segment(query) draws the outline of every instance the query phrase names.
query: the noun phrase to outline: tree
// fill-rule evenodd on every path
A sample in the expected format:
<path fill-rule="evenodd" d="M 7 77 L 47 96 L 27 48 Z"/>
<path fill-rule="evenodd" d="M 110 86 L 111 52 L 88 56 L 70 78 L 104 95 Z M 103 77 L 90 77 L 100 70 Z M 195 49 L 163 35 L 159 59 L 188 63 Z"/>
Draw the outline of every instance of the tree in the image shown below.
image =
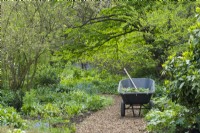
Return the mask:
<path fill-rule="evenodd" d="M 64 34 L 65 39 L 63 43 L 64 45 L 59 48 L 61 49 L 57 51 L 57 54 L 62 60 L 67 61 L 79 62 L 84 66 L 85 62 L 86 64 L 87 62 L 83 56 L 81 54 L 81 48 L 87 45 L 86 37 L 88 34 L 88 30 L 86 30 L 79 25 L 84 25 L 88 23 L 89 20 L 97 16 L 102 9 L 110 7 L 112 4 L 113 3 L 109 0 L 106 1 L 95 1 L 97 2 L 89 1 L 83 1 L 79 2 L 77 1 L 73 3 L 73 5 L 70 10 L 72 11 L 70 15 L 72 17 L 68 20 L 70 20 L 70 22 L 66 27 Z M 81 58 L 74 58 L 75 56 Z M 90 35 L 93 34 L 92 32 Z M 86 51 L 83 49 L 82 49 L 82 50 Z"/>
<path fill-rule="evenodd" d="M 71 30 L 66 30 L 66 34 L 68 37 L 61 51 L 64 53 L 71 53 L 66 56 L 61 53 L 62 57 L 68 59 L 77 57 L 78 59 L 83 58 L 87 61 L 93 60 L 92 63 L 105 68 L 116 73 L 124 67 L 128 67 L 137 73 L 143 71 L 144 73 L 137 74 L 139 75 L 153 74 L 156 72 L 158 77 L 162 68 L 161 69 L 161 64 L 166 60 L 167 56 L 171 51 L 176 50 L 182 47 L 179 51 L 185 48 L 185 44 L 188 38 L 187 30 L 193 21 L 194 10 L 195 2 L 185 3 L 186 2 L 157 1 L 143 1 L 133 0 L 135 1 L 119 2 L 109 8 L 105 8 L 96 16 L 91 17 Z M 73 43 L 69 43 L 69 40 L 73 40 Z M 76 41 L 77 34 L 79 39 Z"/>
<path fill-rule="evenodd" d="M 2 73 L 2 79 L 3 87 L 11 90 L 16 93 L 15 105 L 19 108 L 22 100 L 21 98 L 23 90 L 28 90 L 32 87 L 34 79 L 37 69 L 38 63 L 41 63 L 41 59 L 46 55 L 50 55 L 48 52 L 57 47 L 55 44 L 61 42 L 62 37 L 60 37 L 64 25 L 64 21 L 66 18 L 64 12 L 67 7 L 71 5 L 69 4 L 71 3 L 62 5 L 63 4 L 53 2 L 37 1 L 19 1 L 11 2 L 4 1 L 2 4 L 2 37 L 1 50 L 2 66 L 1 65 Z M 49 57 L 45 57 L 45 60 L 49 60 Z"/>

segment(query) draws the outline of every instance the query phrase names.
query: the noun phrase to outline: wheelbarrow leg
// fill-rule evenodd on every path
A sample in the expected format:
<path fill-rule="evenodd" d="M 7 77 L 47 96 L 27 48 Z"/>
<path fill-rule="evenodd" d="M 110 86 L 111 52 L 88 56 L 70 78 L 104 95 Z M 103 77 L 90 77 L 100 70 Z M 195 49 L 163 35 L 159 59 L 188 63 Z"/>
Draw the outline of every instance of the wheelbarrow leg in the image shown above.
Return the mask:
<path fill-rule="evenodd" d="M 139 117 L 141 113 L 141 106 L 143 105 L 140 105 L 139 112 Z"/>
<path fill-rule="evenodd" d="M 133 105 L 129 105 L 132 107 L 133 116 L 135 116 Z"/>

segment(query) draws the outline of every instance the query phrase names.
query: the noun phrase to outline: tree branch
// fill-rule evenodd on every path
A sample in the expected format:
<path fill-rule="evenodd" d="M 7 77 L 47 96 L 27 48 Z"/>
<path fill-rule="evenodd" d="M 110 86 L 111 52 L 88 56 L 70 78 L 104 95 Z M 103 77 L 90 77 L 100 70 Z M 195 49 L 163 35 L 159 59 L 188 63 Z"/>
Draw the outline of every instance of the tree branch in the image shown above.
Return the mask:
<path fill-rule="evenodd" d="M 16 10 L 16 5 L 17 7 L 19 2 L 18 0 L 14 6 L 12 6 L 12 8 L 5 23 L 4 32 L 1 33 L 6 33 L 2 35 L 2 38 L 4 38 L 6 34 L 8 28 L 7 28 L 10 21 L 11 16 L 14 11 L 15 8 Z M 3 17 L 3 12 L 2 15 Z M 2 6 L 2 8 L 3 8 L 3 7 Z M 2 28 L 2 27 L 1 26 L 1 28 Z"/>
<path fill-rule="evenodd" d="M 125 32 L 110 36 L 106 39 L 99 42 L 95 44 L 95 46 L 84 48 L 83 48 L 80 50 L 73 52 L 73 54 L 78 55 L 78 57 L 82 56 L 86 51 L 98 51 L 102 45 L 103 46 L 106 42 L 108 42 L 113 39 L 119 37 L 130 33 L 134 31 L 135 31 L 135 29 L 131 29 L 131 30 Z M 97 50 L 93 50 L 96 48 L 97 48 Z"/>
<path fill-rule="evenodd" d="M 87 25 L 88 24 L 92 24 L 100 22 L 109 21 L 110 20 L 115 21 L 126 22 L 128 22 L 122 19 L 115 18 L 111 18 L 111 17 L 118 16 L 117 14 L 113 14 L 108 16 L 104 16 L 88 19 L 90 20 L 85 21 L 82 25 L 78 26 L 71 27 L 74 28 L 81 28 Z"/>

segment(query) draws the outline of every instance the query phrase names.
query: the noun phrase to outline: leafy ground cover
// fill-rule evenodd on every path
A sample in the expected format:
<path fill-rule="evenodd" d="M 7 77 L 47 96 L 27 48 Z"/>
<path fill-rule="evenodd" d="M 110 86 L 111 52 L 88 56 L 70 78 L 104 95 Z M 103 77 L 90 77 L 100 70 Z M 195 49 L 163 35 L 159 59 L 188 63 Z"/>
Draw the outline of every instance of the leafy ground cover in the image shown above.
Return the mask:
<path fill-rule="evenodd" d="M 23 105 L 20 114 L 16 112 L 14 108 L 7 108 L 3 109 L 3 106 L 0 106 L 0 110 L 1 118 L 0 124 L 3 126 L 10 126 L 14 128 L 20 128 L 27 132 L 31 131 L 44 132 L 54 132 L 52 133 L 59 132 L 75 132 L 76 129 L 74 124 L 69 120 L 74 117 L 88 111 L 96 111 L 112 103 L 112 99 L 111 98 L 93 94 L 93 95 L 87 93 L 83 91 L 72 91 L 69 93 L 62 92 L 57 92 L 53 91 L 48 88 L 41 88 L 36 90 L 32 89 L 29 93 L 27 91 L 23 99 Z M 20 130 L 13 130 L 13 132 L 20 132 Z"/>
<path fill-rule="evenodd" d="M 118 81 L 122 78 L 118 75 L 114 75 L 104 70 L 105 71 L 99 71 L 96 69 L 85 70 L 77 68 L 78 67 L 72 67 L 71 65 L 67 65 L 60 77 L 60 89 L 58 86 L 58 91 L 62 91 L 79 90 L 83 90 L 90 94 L 94 93 L 109 94 L 117 94 Z M 62 86 L 65 86 L 65 88 L 62 88 Z M 65 90 L 66 89 L 68 90 Z"/>
<path fill-rule="evenodd" d="M 116 93 L 117 83 L 118 82 L 114 83 L 114 79 L 107 75 L 102 76 L 101 74 L 98 75 L 96 70 L 87 71 L 73 66 L 67 66 L 63 71 L 59 72 L 59 69 L 54 67 L 46 67 L 41 66 L 40 73 L 36 77 L 35 88 L 29 90 L 25 92 L 22 98 L 22 104 L 21 108 L 17 111 L 13 108 L 8 106 L 12 106 L 11 101 L 14 101 L 15 94 L 5 89 L 1 90 L 0 93 L 1 104 L 0 109 L 1 119 L 0 123 L 2 127 L 1 129 L 6 133 L 7 132 L 20 133 L 24 131 L 30 133 L 34 132 L 39 133 L 43 132 L 45 133 L 50 132 L 54 133 L 67 132 L 65 133 L 77 131 L 74 122 L 79 121 L 79 116 L 83 116 L 90 113 L 101 109 L 108 105 L 112 104 L 112 100 L 109 96 L 105 96 L 99 95 L 105 93 Z M 105 81 L 103 80 L 104 76 L 107 76 Z"/>
<path fill-rule="evenodd" d="M 144 117 L 147 123 L 147 127 L 146 128 L 149 132 L 153 132 L 157 133 L 164 132 L 164 133 L 173 132 L 179 133 L 186 132 L 199 132 L 199 113 L 197 113 L 193 116 L 191 116 L 193 110 L 192 108 L 188 108 L 185 106 L 172 100 L 170 91 L 165 87 L 167 86 L 158 82 L 157 83 L 156 88 L 157 88 L 154 96 L 151 100 L 155 103 L 154 104 L 153 108 L 149 111 L 145 110 L 143 112 Z"/>
<path fill-rule="evenodd" d="M 21 118 L 21 117 L 16 111 L 13 107 L 3 107 L 1 104 L 0 107 L 0 125 L 3 126 L 9 126 L 13 127 L 18 128 L 22 127 L 23 129 L 26 125 L 25 122 L 26 121 Z"/>

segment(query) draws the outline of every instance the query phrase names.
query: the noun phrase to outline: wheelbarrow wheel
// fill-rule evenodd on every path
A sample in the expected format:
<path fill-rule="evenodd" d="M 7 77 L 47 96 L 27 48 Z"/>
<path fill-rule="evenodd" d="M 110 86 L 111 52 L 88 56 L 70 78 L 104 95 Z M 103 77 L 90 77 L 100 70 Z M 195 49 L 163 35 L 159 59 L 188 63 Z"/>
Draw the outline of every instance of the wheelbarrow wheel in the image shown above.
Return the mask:
<path fill-rule="evenodd" d="M 124 117 L 125 115 L 125 104 L 122 100 L 121 105 L 121 116 Z"/>
<path fill-rule="evenodd" d="M 154 105 L 153 101 L 150 100 L 149 105 L 149 107 L 151 110 Z"/>

